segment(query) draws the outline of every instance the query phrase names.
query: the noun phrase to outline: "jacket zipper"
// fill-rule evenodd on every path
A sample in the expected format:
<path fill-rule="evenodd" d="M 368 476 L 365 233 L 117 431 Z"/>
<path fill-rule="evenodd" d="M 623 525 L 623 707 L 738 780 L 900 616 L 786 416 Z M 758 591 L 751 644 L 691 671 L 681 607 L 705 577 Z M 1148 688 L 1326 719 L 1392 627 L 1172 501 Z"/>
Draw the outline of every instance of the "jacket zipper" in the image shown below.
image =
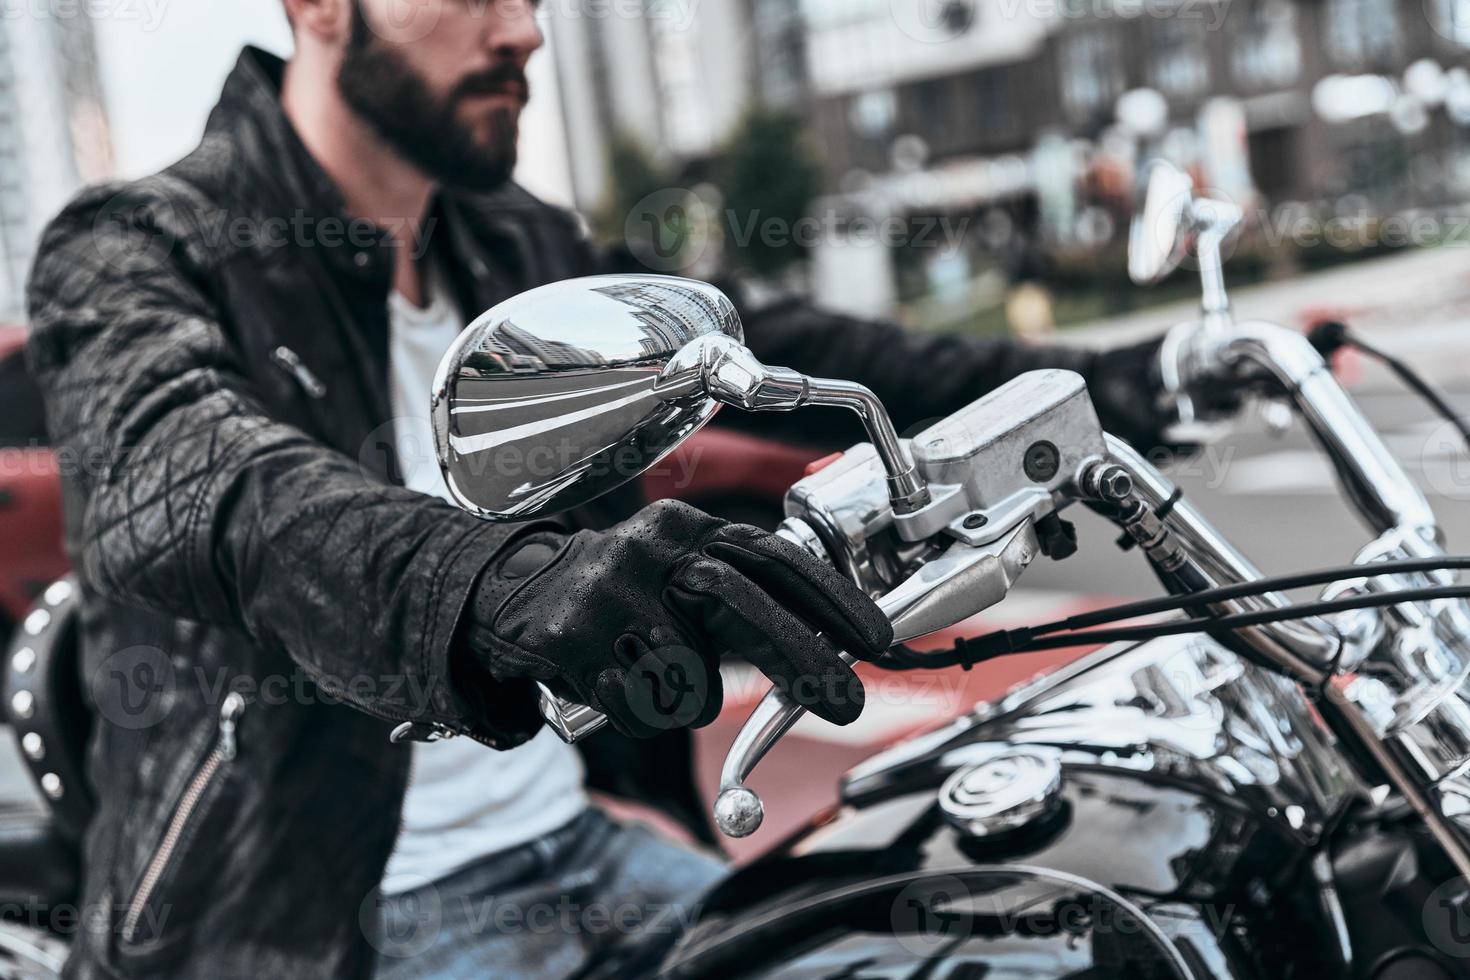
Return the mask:
<path fill-rule="evenodd" d="M 314 399 L 320 399 L 326 396 L 327 388 L 321 381 L 306 365 L 297 353 L 289 347 L 282 345 L 274 349 L 271 356 L 277 364 L 293 375 L 306 393 Z"/>
<path fill-rule="evenodd" d="M 142 914 L 172 858 L 184 831 L 207 789 L 222 766 L 236 759 L 238 749 L 237 726 L 245 705 L 244 697 L 235 691 L 224 699 L 218 717 L 218 736 L 212 750 L 190 781 L 183 794 L 157 850 L 148 865 L 123 921 L 122 936 L 125 941 L 133 943 Z"/>

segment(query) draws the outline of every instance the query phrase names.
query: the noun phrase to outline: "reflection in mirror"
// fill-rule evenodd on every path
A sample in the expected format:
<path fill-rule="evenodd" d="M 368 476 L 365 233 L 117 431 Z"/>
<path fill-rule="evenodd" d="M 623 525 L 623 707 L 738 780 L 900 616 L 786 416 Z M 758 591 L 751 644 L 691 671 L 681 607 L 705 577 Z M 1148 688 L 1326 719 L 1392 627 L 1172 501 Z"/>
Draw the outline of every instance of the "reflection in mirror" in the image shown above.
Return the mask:
<path fill-rule="evenodd" d="M 1155 160 L 1145 169 L 1140 182 L 1140 199 L 1130 228 L 1128 268 L 1130 278 L 1141 286 L 1160 282 L 1178 267 L 1187 250 L 1191 233 L 1189 210 L 1193 194 L 1193 183 L 1190 176 L 1165 160 Z"/>
<path fill-rule="evenodd" d="M 494 520 L 525 520 L 573 508 L 621 485 L 657 463 L 712 417 L 718 406 L 699 381 L 709 344 L 743 343 L 743 328 L 731 301 L 716 288 L 694 280 L 648 275 L 588 277 L 539 287 L 497 305 L 468 326 L 442 360 L 434 386 L 432 409 L 437 453 L 449 489 L 456 502 L 477 515 Z"/>

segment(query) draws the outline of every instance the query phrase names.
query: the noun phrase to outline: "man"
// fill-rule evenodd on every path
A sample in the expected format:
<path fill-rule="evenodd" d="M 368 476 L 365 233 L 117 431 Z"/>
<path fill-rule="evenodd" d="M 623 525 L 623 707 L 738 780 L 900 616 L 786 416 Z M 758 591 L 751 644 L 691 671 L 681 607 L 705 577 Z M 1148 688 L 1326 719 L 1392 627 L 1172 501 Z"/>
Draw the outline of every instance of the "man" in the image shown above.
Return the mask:
<path fill-rule="evenodd" d="M 289 65 L 251 49 L 242 54 L 196 152 L 157 176 L 83 193 L 45 233 L 30 287 L 31 353 L 67 472 L 68 541 L 82 587 L 84 664 L 98 716 L 89 762 L 100 808 L 85 841 L 85 900 L 89 913 L 67 969 L 71 977 L 564 976 L 604 949 L 610 930 L 587 930 L 560 908 L 691 908 L 719 870 L 715 861 L 611 821 L 586 805 L 580 758 L 539 726 L 532 683 L 540 679 L 607 712 L 621 733 L 654 738 L 644 759 L 609 732 L 590 741 L 589 781 L 657 804 L 694 824 L 687 734 L 663 732 L 645 709 L 651 684 L 634 665 L 670 649 L 692 649 L 715 679 L 718 655 L 732 650 L 805 695 L 814 713 L 842 725 L 862 710 L 861 688 L 836 651 L 871 658 L 892 639 L 874 604 L 824 566 L 768 535 L 667 503 L 639 511 L 622 499 L 560 525 L 502 526 L 480 523 L 444 502 L 437 472 L 423 456 L 428 378 L 439 355 L 468 319 L 519 290 L 596 269 L 572 219 L 510 184 L 526 61 L 543 41 L 530 6 L 517 0 L 284 0 L 297 45 Z M 750 344 L 766 362 L 869 382 L 903 423 L 952 411 L 1013 374 L 1046 364 L 1076 367 L 1105 391 L 1131 391 L 1151 352 L 1091 355 L 911 334 L 784 305 L 746 318 Z M 1147 395 L 1102 400 L 1116 428 L 1148 424 Z M 714 680 L 703 702 L 679 716 L 693 726 L 712 720 L 721 700 Z M 412 737 L 464 736 L 412 747 L 387 740 L 395 726 Z M 551 906 L 556 929 L 537 928 L 533 916 Z"/>

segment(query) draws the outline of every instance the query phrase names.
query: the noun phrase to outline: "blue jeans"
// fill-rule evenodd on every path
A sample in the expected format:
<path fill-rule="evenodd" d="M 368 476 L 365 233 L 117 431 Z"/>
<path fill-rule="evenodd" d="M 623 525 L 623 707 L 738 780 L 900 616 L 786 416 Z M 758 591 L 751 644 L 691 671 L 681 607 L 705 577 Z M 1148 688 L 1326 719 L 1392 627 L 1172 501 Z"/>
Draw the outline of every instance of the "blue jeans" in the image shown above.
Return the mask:
<path fill-rule="evenodd" d="M 565 826 L 539 839 L 486 858 L 443 879 L 400 894 L 377 897 L 378 923 L 373 942 L 379 953 L 376 980 L 564 978 L 629 944 L 673 940 L 698 915 L 701 897 L 726 871 L 716 858 L 659 837 L 642 826 L 618 824 L 598 809 L 590 809 Z"/>

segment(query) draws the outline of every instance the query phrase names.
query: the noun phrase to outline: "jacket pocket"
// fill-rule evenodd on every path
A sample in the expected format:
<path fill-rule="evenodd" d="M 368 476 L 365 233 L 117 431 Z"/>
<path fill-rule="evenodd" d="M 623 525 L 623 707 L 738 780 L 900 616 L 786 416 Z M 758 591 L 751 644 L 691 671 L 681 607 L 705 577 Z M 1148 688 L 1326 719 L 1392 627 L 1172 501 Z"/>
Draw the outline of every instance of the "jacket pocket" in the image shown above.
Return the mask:
<path fill-rule="evenodd" d="M 245 707 L 244 697 L 232 692 L 222 702 L 218 716 L 218 731 L 209 750 L 196 767 L 174 809 L 158 845 L 145 866 L 131 897 L 123 910 L 117 932 L 123 952 L 138 953 L 158 950 L 165 946 L 165 932 L 174 904 L 165 900 L 170 885 L 175 883 L 188 843 L 193 839 L 218 796 L 218 791 L 238 753 L 238 724 Z M 196 901 L 208 896 L 189 896 Z"/>

